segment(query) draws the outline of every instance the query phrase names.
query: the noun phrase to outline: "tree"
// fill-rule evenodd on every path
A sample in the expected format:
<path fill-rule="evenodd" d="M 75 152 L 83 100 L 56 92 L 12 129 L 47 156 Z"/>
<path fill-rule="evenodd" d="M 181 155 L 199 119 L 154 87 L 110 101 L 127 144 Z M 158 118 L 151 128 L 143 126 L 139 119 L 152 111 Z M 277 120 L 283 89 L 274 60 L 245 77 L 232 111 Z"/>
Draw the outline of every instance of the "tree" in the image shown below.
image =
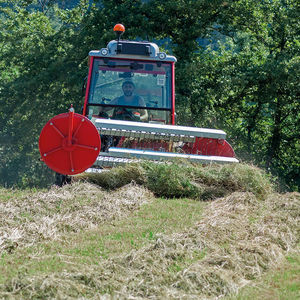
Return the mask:
<path fill-rule="evenodd" d="M 0 176 L 2 184 L 16 184 L 31 185 L 49 181 L 49 171 L 39 162 L 38 143 L 38 138 L 42 127 L 50 118 L 59 113 L 64 112 L 72 102 L 79 112 L 81 99 L 80 100 L 81 81 L 87 71 L 87 52 L 83 55 L 77 53 L 76 58 L 69 54 L 75 52 L 72 37 L 76 36 L 76 27 L 81 21 L 87 11 L 87 7 L 84 3 L 69 11 L 62 10 L 52 5 L 46 10 L 38 10 L 31 7 L 37 1 L 16 1 L 12 5 L 3 7 L 1 13 L 2 18 L 1 27 L 1 49 L 0 54 L 2 87 L 1 91 L 0 124 L 0 139 L 1 159 Z"/>
<path fill-rule="evenodd" d="M 65 111 L 72 102 L 78 112 L 83 102 L 81 92 L 82 80 L 87 74 L 87 55 L 90 50 L 104 47 L 114 36 L 112 29 L 115 23 L 122 23 L 126 26 L 125 39 L 148 39 L 158 42 L 165 51 L 175 54 L 179 60 L 176 66 L 176 100 L 178 111 L 178 121 L 182 124 L 215 127 L 225 129 L 239 157 L 245 160 L 252 160 L 278 176 L 293 189 L 299 188 L 300 158 L 299 129 L 299 86 L 298 82 L 299 58 L 299 34 L 298 30 L 299 6 L 296 0 L 273 0 L 268 1 L 240 0 L 228 2 L 223 0 L 162 0 L 101 0 L 90 6 L 88 1 L 81 0 L 77 6 L 68 10 L 59 8 L 58 1 L 21 0 L 10 2 L 0 0 L 1 31 L 0 50 L 1 85 L 0 96 L 0 183 L 38 184 L 47 181 L 49 173 L 38 160 L 39 156 L 37 143 L 40 130 L 50 117 Z"/>
<path fill-rule="evenodd" d="M 263 1 L 258 4 L 254 1 L 236 1 L 228 6 L 218 21 L 220 25 L 215 27 L 215 31 L 228 39 L 216 50 L 209 49 L 200 51 L 199 56 L 195 59 L 188 76 L 196 79 L 193 85 L 190 103 L 193 116 L 206 124 L 213 120 L 217 125 L 224 124 L 230 136 L 234 137 L 234 143 L 239 155 L 248 161 L 253 160 L 280 178 L 283 183 L 295 189 L 299 188 L 300 159 L 299 144 L 300 133 L 299 94 L 298 74 L 299 66 L 299 37 L 297 29 L 298 10 L 296 1 Z"/>

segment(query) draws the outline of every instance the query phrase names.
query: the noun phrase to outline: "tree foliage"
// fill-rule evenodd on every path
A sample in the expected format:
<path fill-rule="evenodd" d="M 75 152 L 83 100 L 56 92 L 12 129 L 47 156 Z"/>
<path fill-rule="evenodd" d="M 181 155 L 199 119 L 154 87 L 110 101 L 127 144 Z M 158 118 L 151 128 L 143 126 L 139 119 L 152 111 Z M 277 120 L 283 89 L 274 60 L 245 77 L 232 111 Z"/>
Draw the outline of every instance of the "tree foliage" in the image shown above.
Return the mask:
<path fill-rule="evenodd" d="M 64 112 L 72 103 L 79 113 L 83 100 L 81 91 L 83 80 L 87 73 L 87 57 L 89 50 L 103 48 L 114 36 L 112 30 L 114 23 L 123 23 L 126 28 L 126 39 L 154 39 L 167 51 L 172 52 L 178 59 L 176 70 L 176 84 L 178 119 L 182 124 L 209 126 L 225 129 L 240 158 L 257 163 L 278 176 L 282 183 L 293 189 L 299 188 L 300 159 L 299 74 L 299 5 L 297 1 L 285 0 L 262 1 L 244 0 L 233 1 L 183 0 L 150 1 L 132 0 L 72 1 L 73 6 L 65 7 L 63 1 L 53 0 L 28 0 L 6 1 L 0 0 L 0 65 L 1 71 L 0 102 L 0 184 L 34 185 L 49 182 L 50 171 L 39 162 L 38 137 L 41 129 L 51 116 Z"/>
<path fill-rule="evenodd" d="M 297 6 L 295 1 L 265 1 L 258 4 L 251 1 L 239 1 L 228 7 L 219 22 L 225 25 L 216 27 L 216 32 L 228 38 L 217 50 L 207 49 L 199 54 L 191 71 L 195 79 L 190 104 L 194 117 L 199 116 L 203 119 L 205 115 L 213 115 L 209 118 L 217 118 L 225 125 L 230 136 L 234 137 L 236 148 L 246 161 L 250 158 L 283 179 L 295 188 L 299 186 L 300 160 L 299 138 L 300 120 L 299 83 L 297 74 L 299 74 L 299 39 L 297 23 Z M 204 100 L 200 106 L 198 99 Z"/>
<path fill-rule="evenodd" d="M 75 47 L 72 40 L 87 8 L 83 4 L 69 11 L 63 11 L 52 5 L 46 10 L 40 10 L 30 7 L 35 1 L 16 1 L 11 5 L 2 8 L 1 37 L 1 51 L 0 55 L 1 67 L 1 95 L 0 120 L 1 164 L 0 173 L 1 181 L 8 184 L 15 183 L 31 185 L 48 180 L 48 170 L 39 162 L 38 145 L 38 139 L 41 128 L 49 118 L 59 113 L 66 111 L 66 107 L 72 103 L 77 104 L 77 111 L 81 101 L 79 93 L 81 81 L 85 75 L 87 63 L 86 54 L 82 55 Z M 76 58 L 73 53 L 77 51 Z M 42 172 L 46 175 L 41 177 Z"/>

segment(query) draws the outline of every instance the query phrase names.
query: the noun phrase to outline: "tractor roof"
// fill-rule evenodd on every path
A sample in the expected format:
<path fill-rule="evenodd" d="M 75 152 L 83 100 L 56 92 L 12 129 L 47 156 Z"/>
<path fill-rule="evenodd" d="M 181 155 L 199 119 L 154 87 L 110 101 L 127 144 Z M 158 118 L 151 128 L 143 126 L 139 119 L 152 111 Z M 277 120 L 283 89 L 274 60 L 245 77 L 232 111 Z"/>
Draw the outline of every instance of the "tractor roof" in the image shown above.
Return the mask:
<path fill-rule="evenodd" d="M 94 50 L 90 51 L 89 55 L 92 56 L 101 57 L 120 58 L 137 59 L 161 61 L 176 62 L 176 58 L 165 53 L 159 51 L 159 47 L 155 43 L 147 42 L 127 41 L 123 40 L 117 41 L 119 40 L 113 40 L 108 43 L 107 48 L 103 48 L 100 50 Z"/>

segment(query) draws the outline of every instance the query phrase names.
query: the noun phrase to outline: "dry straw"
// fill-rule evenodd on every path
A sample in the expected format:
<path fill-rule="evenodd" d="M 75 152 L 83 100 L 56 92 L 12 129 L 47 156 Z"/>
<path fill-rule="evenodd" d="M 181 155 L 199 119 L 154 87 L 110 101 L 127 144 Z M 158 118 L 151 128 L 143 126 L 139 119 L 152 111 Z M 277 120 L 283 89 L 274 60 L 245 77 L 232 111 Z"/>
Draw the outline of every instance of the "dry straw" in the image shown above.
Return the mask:
<path fill-rule="evenodd" d="M 39 277 L 23 278 L 12 282 L 5 287 L 10 290 L 23 285 L 14 293 L 25 297 L 29 295 L 37 297 L 43 295 L 58 298 L 79 297 L 83 290 L 87 298 L 102 299 L 118 298 L 123 299 L 218 299 L 223 296 L 234 293 L 251 280 L 261 276 L 264 272 L 277 265 L 291 249 L 295 249 L 295 245 L 299 242 L 299 194 L 271 194 L 263 201 L 259 200 L 250 192 L 235 192 L 225 198 L 221 198 L 209 204 L 205 210 L 203 220 L 191 228 L 183 232 L 170 235 L 160 235 L 155 242 L 148 246 L 120 257 L 110 259 L 92 268 L 81 266 L 79 271 L 78 267 L 74 266 L 74 271 L 64 272 L 47 277 Z"/>
<path fill-rule="evenodd" d="M 106 188 L 112 189 L 114 185 L 123 188 L 107 192 L 89 183 L 78 183 L 60 190 L 53 189 L 48 192 L 25 198 L 23 203 L 16 201 L 1 204 L 1 230 L 8 233 L 0 243 L 1 251 L 7 251 L 8 239 L 26 246 L 48 238 L 57 238 L 67 230 L 77 231 L 81 228 L 90 228 L 106 220 L 126 215 L 153 197 L 146 189 L 134 184 L 126 185 L 139 173 L 139 183 L 152 188 L 159 188 L 163 191 L 171 191 L 171 187 L 160 187 L 169 170 L 177 171 L 172 180 L 174 188 L 181 192 L 184 184 L 199 188 L 193 196 L 197 199 L 203 199 L 204 192 L 223 189 L 225 195 L 207 204 L 200 222 L 182 232 L 158 236 L 145 247 L 118 257 L 111 257 L 94 266 L 73 264 L 68 270 L 48 276 L 42 275 L 17 277 L 0 287 L 0 297 L 35 298 L 49 298 L 64 299 L 73 298 L 112 299 L 219 299 L 224 296 L 235 293 L 253 279 L 258 278 L 268 270 L 279 264 L 288 252 L 297 249 L 300 233 L 300 197 L 299 193 L 280 194 L 274 193 L 267 177 L 258 169 L 248 166 L 211 166 L 203 169 L 189 166 L 181 169 L 181 173 L 173 166 L 159 167 L 148 165 L 135 169 L 114 169 L 114 179 L 109 179 L 109 172 L 101 176 L 106 176 Z M 61 257 L 62 261 L 68 261 L 71 257 Z M 28 213 L 28 217 L 22 216 L 22 212 Z M 217 194 L 212 193 L 212 198 L 216 198 Z M 66 205 L 60 206 L 61 201 Z"/>
<path fill-rule="evenodd" d="M 106 192 L 98 186 L 88 183 L 78 183 L 80 182 L 60 188 L 53 187 L 47 192 L 34 193 L 21 199 L 12 197 L 9 201 L 0 202 L 0 256 L 2 252 L 13 252 L 15 248 L 34 245 L 43 240 L 56 240 L 66 233 L 75 232 L 85 229 L 96 227 L 102 222 L 125 216 L 138 207 L 152 198 L 152 194 L 144 188 L 133 183 L 113 192 Z"/>
<path fill-rule="evenodd" d="M 138 184 L 146 186 L 150 190 L 157 196 L 170 198 L 175 197 L 186 197 L 195 199 L 208 200 L 224 196 L 236 191 L 249 191 L 253 193 L 258 197 L 262 198 L 272 191 L 272 185 L 268 176 L 261 170 L 253 166 L 241 164 L 216 165 L 216 164 L 201 166 L 203 165 L 192 165 L 185 161 L 179 161 L 178 163 L 168 164 L 163 163 L 157 164 L 149 162 L 145 162 L 139 165 L 134 164 L 112 169 L 101 173 L 93 174 L 84 174 L 78 177 L 78 179 L 83 179 L 97 184 L 106 189 L 115 189 L 134 181 Z"/>

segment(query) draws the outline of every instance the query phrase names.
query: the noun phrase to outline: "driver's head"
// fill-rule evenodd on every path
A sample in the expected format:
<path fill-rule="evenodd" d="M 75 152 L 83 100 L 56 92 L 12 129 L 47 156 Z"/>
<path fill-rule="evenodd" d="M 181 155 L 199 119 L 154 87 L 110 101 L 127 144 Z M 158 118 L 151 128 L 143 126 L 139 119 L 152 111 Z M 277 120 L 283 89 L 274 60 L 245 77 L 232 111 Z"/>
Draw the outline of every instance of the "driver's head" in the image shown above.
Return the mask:
<path fill-rule="evenodd" d="M 135 87 L 134 83 L 131 81 L 125 81 L 122 85 L 122 89 L 125 96 L 129 97 L 132 96 L 134 91 Z"/>

